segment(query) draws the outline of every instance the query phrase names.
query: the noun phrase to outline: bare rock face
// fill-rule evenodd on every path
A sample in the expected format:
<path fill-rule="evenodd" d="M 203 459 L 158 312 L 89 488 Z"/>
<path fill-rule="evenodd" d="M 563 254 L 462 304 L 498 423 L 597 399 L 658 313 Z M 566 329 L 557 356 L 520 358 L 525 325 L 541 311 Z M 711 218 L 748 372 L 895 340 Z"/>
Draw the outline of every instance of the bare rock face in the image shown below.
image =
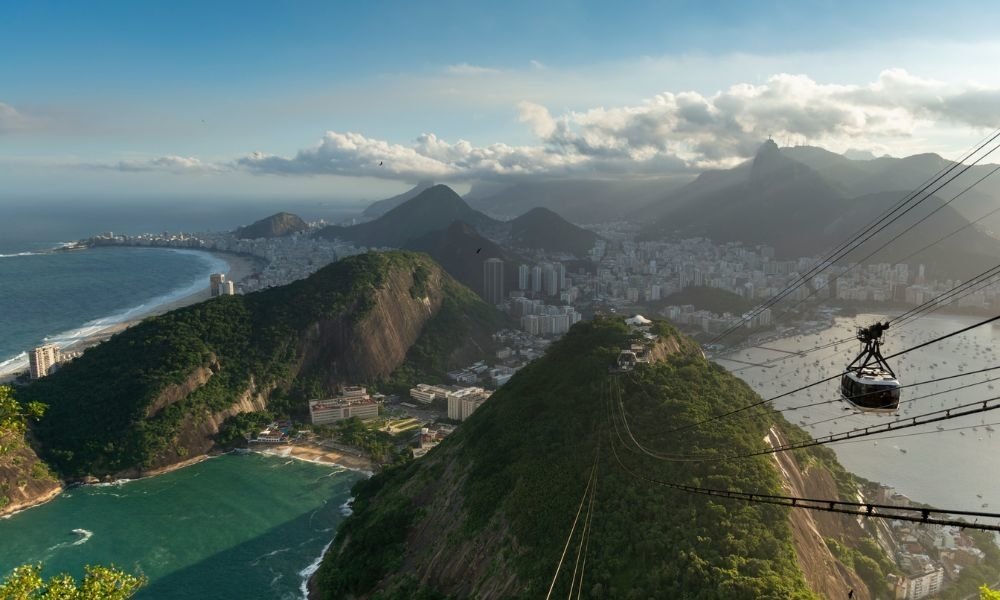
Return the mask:
<path fill-rule="evenodd" d="M 27 443 L 22 432 L 14 430 L 0 431 L 0 517 L 42 503 L 58 494 L 62 491 L 61 483 Z"/>
<path fill-rule="evenodd" d="M 323 388 L 333 391 L 338 385 L 372 381 L 388 376 L 403 363 L 410 348 L 420 336 L 426 324 L 440 309 L 444 298 L 443 279 L 448 276 L 436 265 L 427 260 L 425 279 L 420 287 L 422 294 L 417 294 L 413 270 L 393 266 L 371 298 L 348 307 L 336 316 L 312 322 L 302 334 L 296 350 L 297 360 L 289 381 L 304 372 L 321 373 Z M 252 377 L 249 386 L 230 406 L 222 411 L 197 413 L 187 416 L 171 448 L 159 453 L 151 463 L 116 473 L 116 477 L 136 477 L 166 468 L 212 451 L 215 438 L 225 420 L 236 414 L 267 410 L 269 396 L 277 385 L 261 386 Z M 147 407 L 145 416 L 150 419 L 175 404 L 181 402 L 208 383 L 222 367 L 213 355 L 205 365 L 195 369 L 180 382 L 166 386 Z"/>

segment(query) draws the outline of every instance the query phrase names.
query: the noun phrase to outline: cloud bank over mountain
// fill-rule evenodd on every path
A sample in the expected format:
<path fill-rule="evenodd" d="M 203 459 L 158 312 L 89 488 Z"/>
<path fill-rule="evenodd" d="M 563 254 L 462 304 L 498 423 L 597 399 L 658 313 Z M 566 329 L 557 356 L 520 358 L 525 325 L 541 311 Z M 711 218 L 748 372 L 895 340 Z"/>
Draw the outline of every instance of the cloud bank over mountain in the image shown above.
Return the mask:
<path fill-rule="evenodd" d="M 257 153 L 237 160 L 238 165 L 255 173 L 287 175 L 362 175 L 394 179 L 432 178 L 438 181 L 592 174 L 601 175 L 681 172 L 731 166 L 751 156 L 765 137 L 844 150 L 862 144 L 890 147 L 892 141 L 911 136 L 921 126 L 943 122 L 966 128 L 980 129 L 1000 126 L 1000 88 L 967 84 L 957 85 L 918 77 L 899 69 L 889 69 L 868 85 L 823 84 L 803 75 L 777 74 L 760 84 L 739 83 L 709 96 L 694 92 L 665 92 L 635 106 L 601 107 L 554 116 L 546 106 L 524 101 L 518 107 L 520 121 L 530 126 L 538 144 L 513 146 L 500 142 L 479 146 L 464 140 L 449 142 L 427 132 L 408 145 L 371 138 L 360 133 L 327 131 L 318 143 L 289 157 Z"/>

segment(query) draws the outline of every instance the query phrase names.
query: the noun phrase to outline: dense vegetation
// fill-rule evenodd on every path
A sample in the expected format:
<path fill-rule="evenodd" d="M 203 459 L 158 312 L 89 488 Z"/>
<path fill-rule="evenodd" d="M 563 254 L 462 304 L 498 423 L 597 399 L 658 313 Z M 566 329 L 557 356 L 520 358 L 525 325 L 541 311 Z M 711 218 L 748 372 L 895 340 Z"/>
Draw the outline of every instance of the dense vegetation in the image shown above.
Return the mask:
<path fill-rule="evenodd" d="M 296 283 L 250 295 L 221 297 L 147 320 L 90 350 L 52 376 L 36 382 L 22 392 L 24 399 L 48 404 L 49 410 L 36 429 L 46 458 L 66 476 L 111 474 L 135 466 L 147 467 L 169 451 L 183 457 L 187 450 L 180 446 L 181 427 L 228 407 L 252 386 L 264 394 L 276 388 L 272 411 L 304 413 L 305 401 L 312 393 L 333 391 L 317 389 L 321 365 L 300 373 L 301 344 L 309 325 L 322 320 L 361 320 L 374 305 L 374 291 L 382 285 L 391 269 L 404 269 L 419 274 L 412 293 L 423 293 L 428 269 L 437 268 L 425 257 L 409 253 L 367 253 L 339 261 Z M 172 386 L 179 386 L 200 369 L 212 372 L 206 384 L 191 393 L 174 389 L 178 401 L 157 407 L 153 401 Z M 427 348 L 414 357 L 413 368 L 440 363 L 439 346 L 452 342 L 420 339 Z M 466 290 L 460 299 L 450 299 L 447 321 L 455 327 L 469 324 L 459 318 L 465 301 L 476 298 Z M 449 291 L 462 288 L 445 278 Z M 462 336 L 465 330 L 447 331 L 450 336 Z M 471 310 L 491 308 L 480 303 Z"/>
<path fill-rule="evenodd" d="M 424 334 L 410 348 L 404 362 L 388 377 L 376 384 L 380 390 L 391 393 L 404 393 L 418 383 L 437 383 L 446 381 L 446 371 L 469 364 L 461 360 L 473 356 L 491 356 L 497 347 L 491 333 L 510 325 L 504 314 L 482 301 L 471 290 L 452 281 L 445 281 L 443 285 L 446 293 L 438 313 L 426 326 Z"/>
<path fill-rule="evenodd" d="M 0 582 L 0 600 L 125 600 L 132 597 L 146 582 L 145 578 L 127 573 L 114 567 L 87 566 L 82 580 L 78 582 L 71 576 L 67 574 L 56 575 L 46 580 L 41 574 L 42 565 L 26 565 L 16 568 Z"/>
<path fill-rule="evenodd" d="M 620 468 L 614 456 L 604 389 L 608 384 L 607 367 L 629 335 L 621 321 L 605 320 L 578 324 L 541 359 L 524 368 L 450 438 L 420 461 L 377 475 L 355 488 L 354 514 L 341 529 L 316 578 L 325 598 L 371 593 L 377 584 L 382 598 L 418 593 L 413 578 L 433 582 L 435 577 L 421 570 L 422 554 L 407 552 L 411 535 L 445 540 L 444 557 L 469 540 L 489 540 L 503 551 L 494 552 L 484 577 L 516 577 L 519 597 L 540 597 L 547 589 L 586 481 L 586 475 L 600 446 L 597 495 L 591 545 L 601 550 L 589 552 L 584 598 L 812 598 L 797 567 L 785 508 L 692 496 L 634 479 Z M 638 369 L 624 378 L 626 405 L 636 435 L 660 451 L 709 452 L 761 449 L 769 412 L 751 410 L 746 419 L 722 421 L 709 427 L 669 436 L 663 431 L 757 398 L 745 384 L 704 359 L 689 342 L 680 341 L 685 350 L 662 363 Z M 767 458 L 739 462 L 667 463 L 645 460 L 617 445 L 618 456 L 632 469 L 663 480 L 730 489 L 774 493 L 780 490 L 779 476 Z M 457 495 L 461 497 L 461 510 L 451 516 L 449 528 L 424 531 L 426 511 L 434 510 L 435 498 Z M 453 593 L 455 588 L 430 584 L 418 591 L 429 596 Z M 567 593 L 568 577 L 561 579 L 555 593 Z M 660 325 L 659 332 L 676 336 L 671 327 Z M 448 475 L 458 464 L 459 475 Z"/>
<path fill-rule="evenodd" d="M 754 304 L 741 296 L 726 290 L 704 286 L 690 286 L 678 292 L 671 294 L 657 302 L 657 306 L 669 306 L 694 305 L 696 309 L 708 311 L 719 314 L 726 312 L 741 314 L 750 310 Z"/>

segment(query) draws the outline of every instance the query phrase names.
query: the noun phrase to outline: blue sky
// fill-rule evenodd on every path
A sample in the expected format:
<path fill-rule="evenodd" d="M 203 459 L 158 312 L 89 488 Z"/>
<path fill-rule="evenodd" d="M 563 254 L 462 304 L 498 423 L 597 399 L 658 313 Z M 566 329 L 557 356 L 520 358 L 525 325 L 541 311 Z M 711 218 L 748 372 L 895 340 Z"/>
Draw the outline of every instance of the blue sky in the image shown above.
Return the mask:
<path fill-rule="evenodd" d="M 0 2 L 0 196 L 142 195 L 155 187 L 158 194 L 275 197 L 378 198 L 424 176 L 465 185 L 480 179 L 513 179 L 525 177 L 663 175 L 731 164 L 743 159 L 766 130 L 791 143 L 812 143 L 840 151 L 852 147 L 902 154 L 919 151 L 958 152 L 994 121 L 988 108 L 998 87 L 997 3 L 747 2 L 504 2 L 131 2 L 63 3 Z M 372 171 L 372 160 L 382 155 L 391 167 Z"/>

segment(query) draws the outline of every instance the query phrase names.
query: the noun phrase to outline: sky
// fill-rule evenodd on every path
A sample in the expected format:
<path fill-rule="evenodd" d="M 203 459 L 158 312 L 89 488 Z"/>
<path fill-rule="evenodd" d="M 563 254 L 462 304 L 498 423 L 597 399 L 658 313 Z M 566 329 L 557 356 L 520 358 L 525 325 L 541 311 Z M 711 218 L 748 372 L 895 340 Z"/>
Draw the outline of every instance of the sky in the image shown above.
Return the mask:
<path fill-rule="evenodd" d="M 659 177 L 732 166 L 748 158 L 769 135 L 782 145 L 810 144 L 838 152 L 855 149 L 899 156 L 932 151 L 953 158 L 1000 124 L 1000 46 L 994 28 L 1000 21 L 1000 3 L 862 2 L 422 2 L 118 2 L 80 3 L 0 1 L 0 201 L 107 198 L 319 199 L 348 203 L 391 196 L 425 178 L 467 189 L 470 185 L 565 177 Z"/>

